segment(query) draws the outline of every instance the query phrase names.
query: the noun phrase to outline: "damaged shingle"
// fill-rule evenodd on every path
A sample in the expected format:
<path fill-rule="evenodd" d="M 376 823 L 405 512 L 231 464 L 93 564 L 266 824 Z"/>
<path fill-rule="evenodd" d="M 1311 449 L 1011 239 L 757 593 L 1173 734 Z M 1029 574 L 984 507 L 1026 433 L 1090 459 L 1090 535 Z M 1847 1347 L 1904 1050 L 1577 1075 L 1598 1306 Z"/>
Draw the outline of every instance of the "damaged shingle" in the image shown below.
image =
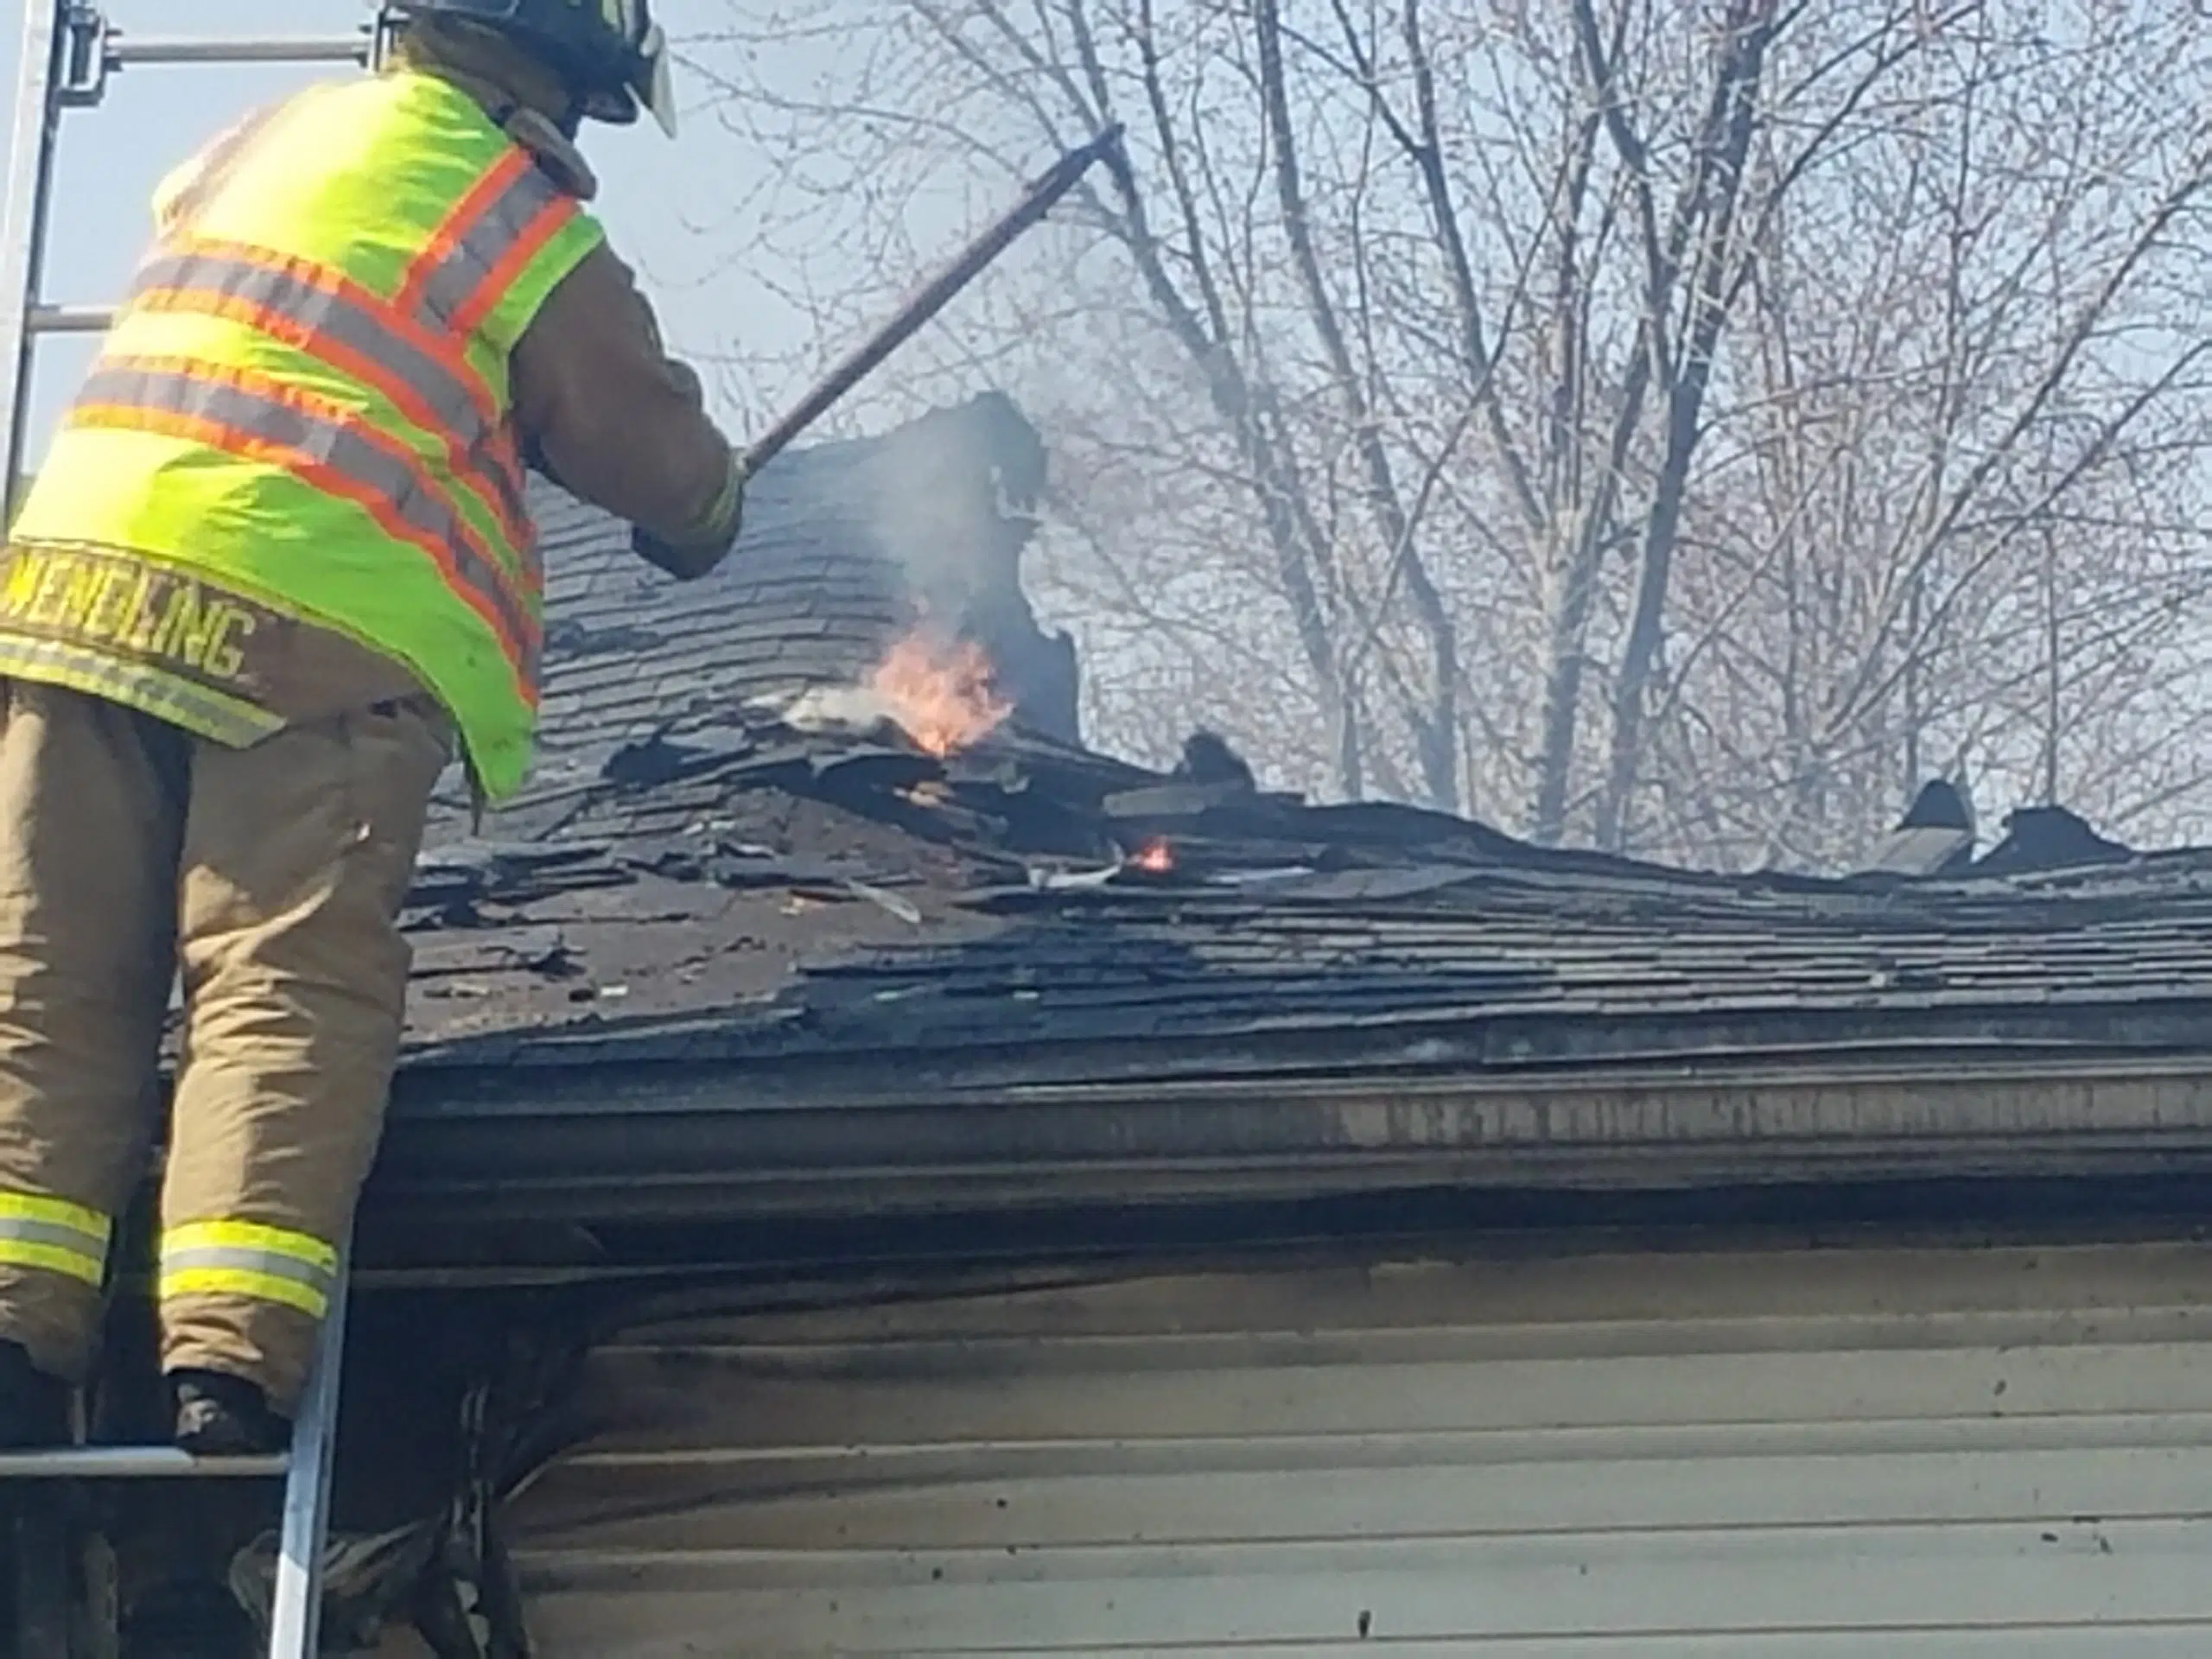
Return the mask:
<path fill-rule="evenodd" d="M 1259 790 L 1227 746 L 1195 739 L 1172 774 L 1087 753 L 1039 710 L 1071 695 L 1072 675 L 1025 698 L 1023 716 L 944 760 L 875 722 L 780 722 L 794 690 L 857 683 L 912 610 L 911 557 L 928 542 L 932 594 L 968 592 L 1011 659 L 1052 653 L 1012 575 L 1023 527 L 1005 520 L 1005 487 L 1027 467 L 995 404 L 967 444 L 956 421 L 885 445 L 830 445 L 779 461 L 759 480 L 746 538 L 722 574 L 683 587 L 630 575 L 626 531 L 570 506 L 549 513 L 552 612 L 544 757 L 533 787 L 474 842 L 458 804 L 442 816 L 408 905 L 419 968 L 410 1052 L 450 1065 L 875 1054 L 1033 1057 L 1121 1044 L 1134 1070 L 1180 1043 L 1186 1067 L 1265 1070 L 1290 1042 L 1375 1042 L 1503 1065 L 1916 1052 L 1934 1044 L 2082 1046 L 2212 1042 L 2212 852 L 2139 856 L 2048 811 L 2016 814 L 2000 851 L 1960 876 L 1724 876 L 1529 845 L 1486 825 L 1390 803 L 1318 806 Z M 945 501 L 917 505 L 917 457 L 959 474 Z M 894 556 L 885 536 L 921 537 Z"/>
<path fill-rule="evenodd" d="M 564 892 L 623 884 L 627 880 L 607 843 L 586 842 L 551 843 L 499 843 L 461 842 L 448 843 L 426 854 L 418 863 L 407 902 L 410 910 L 443 912 L 474 910 L 478 905 L 520 903 Z"/>

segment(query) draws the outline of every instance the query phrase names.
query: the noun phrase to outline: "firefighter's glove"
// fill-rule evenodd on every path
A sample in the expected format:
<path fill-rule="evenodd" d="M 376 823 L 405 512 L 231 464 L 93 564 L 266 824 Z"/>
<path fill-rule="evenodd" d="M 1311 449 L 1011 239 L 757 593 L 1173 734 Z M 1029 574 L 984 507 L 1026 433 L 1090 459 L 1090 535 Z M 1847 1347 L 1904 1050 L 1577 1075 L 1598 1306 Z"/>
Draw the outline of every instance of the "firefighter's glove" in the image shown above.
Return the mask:
<path fill-rule="evenodd" d="M 743 457 L 732 451 L 724 484 L 696 520 L 696 527 L 676 542 L 658 537 L 642 526 L 632 529 L 632 548 L 641 558 L 685 580 L 704 575 L 721 562 L 734 545 L 741 526 L 747 471 Z"/>

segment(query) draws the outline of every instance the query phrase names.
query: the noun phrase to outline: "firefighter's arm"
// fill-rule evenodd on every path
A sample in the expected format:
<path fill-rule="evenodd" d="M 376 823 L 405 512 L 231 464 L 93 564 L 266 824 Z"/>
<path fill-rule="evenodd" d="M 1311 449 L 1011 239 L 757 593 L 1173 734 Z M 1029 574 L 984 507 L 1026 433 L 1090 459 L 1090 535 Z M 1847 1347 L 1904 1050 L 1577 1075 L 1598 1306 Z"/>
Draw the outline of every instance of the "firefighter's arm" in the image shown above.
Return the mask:
<path fill-rule="evenodd" d="M 571 493 L 633 524 L 633 544 L 643 556 L 679 578 L 692 579 L 711 571 L 730 550 L 739 529 L 746 480 L 741 458 L 709 416 L 696 373 L 666 355 L 652 313 L 622 262 L 603 245 L 584 259 L 550 296 L 516 347 L 511 370 L 514 413 L 525 451 L 538 467 Z"/>

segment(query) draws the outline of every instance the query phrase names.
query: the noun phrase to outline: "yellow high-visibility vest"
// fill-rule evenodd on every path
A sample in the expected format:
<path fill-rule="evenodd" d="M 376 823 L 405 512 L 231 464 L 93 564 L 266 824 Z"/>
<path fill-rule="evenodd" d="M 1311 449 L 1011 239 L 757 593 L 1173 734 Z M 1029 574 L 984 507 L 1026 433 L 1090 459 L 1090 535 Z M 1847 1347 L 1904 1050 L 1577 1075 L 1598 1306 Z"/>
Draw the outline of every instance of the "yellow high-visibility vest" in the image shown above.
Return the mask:
<path fill-rule="evenodd" d="M 603 239 L 597 224 L 469 96 L 435 76 L 403 73 L 310 88 L 215 145 L 167 182 L 156 200 L 157 240 L 11 531 L 14 544 L 120 551 L 146 570 L 136 589 L 49 595 L 53 614 L 104 605 L 102 630 L 0 631 L 0 672 L 104 695 L 232 746 L 268 734 L 276 717 L 224 685 L 208 619 L 186 601 L 145 597 L 191 593 L 195 580 L 350 637 L 406 664 L 454 715 L 479 783 L 493 799 L 513 792 L 527 771 L 538 705 L 543 588 L 512 416 L 508 369 L 512 351 L 553 289 Z M 222 626 L 251 629 L 252 617 L 233 609 Z"/>

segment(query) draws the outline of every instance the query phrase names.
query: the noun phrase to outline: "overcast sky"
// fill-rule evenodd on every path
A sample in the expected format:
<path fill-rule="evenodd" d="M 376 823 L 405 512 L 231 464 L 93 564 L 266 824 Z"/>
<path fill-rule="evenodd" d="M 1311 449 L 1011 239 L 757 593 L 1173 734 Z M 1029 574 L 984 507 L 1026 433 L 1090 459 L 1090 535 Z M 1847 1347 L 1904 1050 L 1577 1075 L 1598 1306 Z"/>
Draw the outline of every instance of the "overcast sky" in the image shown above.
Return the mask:
<path fill-rule="evenodd" d="M 136 67 L 117 77 L 101 109 L 71 113 L 65 121 L 45 294 L 52 301 L 109 303 L 120 294 L 148 232 L 148 199 L 162 174 L 243 111 L 328 69 Z M 737 192 L 748 163 L 741 145 L 709 119 L 695 121 L 673 147 L 650 121 L 630 131 L 594 126 L 586 145 L 604 181 L 598 211 L 623 255 L 639 267 L 671 339 L 683 350 L 727 354 L 743 328 L 747 346 L 780 351 L 794 344 L 792 326 L 741 274 L 716 269 L 713 246 L 688 226 L 717 216 L 696 191 Z M 356 0 L 111 0 L 106 11 L 116 26 L 151 34 L 343 34 L 359 25 L 369 9 Z M 90 346 L 67 340 L 41 347 L 36 407 L 41 441 L 89 361 Z M 22 0 L 8 9 L 0 64 L 11 109 L 17 81 L 23 6 L 49 0 Z M 715 21 L 702 8 L 697 23 Z"/>

